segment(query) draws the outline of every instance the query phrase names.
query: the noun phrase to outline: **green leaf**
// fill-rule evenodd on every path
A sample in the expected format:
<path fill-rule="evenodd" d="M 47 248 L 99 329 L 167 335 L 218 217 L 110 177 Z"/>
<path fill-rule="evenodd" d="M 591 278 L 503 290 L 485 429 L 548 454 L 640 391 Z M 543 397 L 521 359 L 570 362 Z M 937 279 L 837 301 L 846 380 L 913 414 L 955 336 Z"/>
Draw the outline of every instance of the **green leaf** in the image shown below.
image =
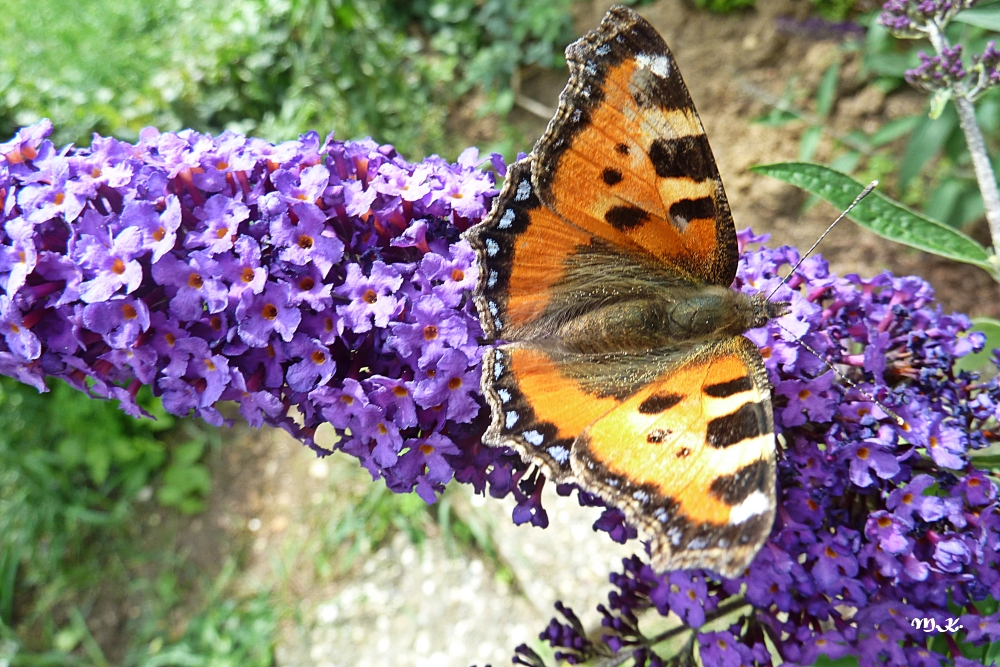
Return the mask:
<path fill-rule="evenodd" d="M 966 10 L 956 15 L 953 20 L 979 27 L 996 32 L 1000 32 L 1000 4 L 992 4 L 986 6 L 978 7 Z"/>
<path fill-rule="evenodd" d="M 902 191 L 908 184 L 920 171 L 926 162 L 941 150 L 958 123 L 958 117 L 953 107 L 948 107 L 939 119 L 933 120 L 925 117 L 922 122 L 912 134 L 904 154 L 898 177 L 898 186 Z"/>
<path fill-rule="evenodd" d="M 958 231 L 913 212 L 876 191 L 856 206 L 848 217 L 857 223 L 884 238 L 950 259 L 975 265 L 995 275 L 989 252 L 972 238 Z M 773 177 L 799 187 L 824 199 L 842 210 L 848 207 L 864 186 L 850 177 L 821 165 L 802 163 L 779 163 L 753 167 L 752 171 Z"/>
<path fill-rule="evenodd" d="M 904 117 L 888 122 L 880 128 L 871 136 L 870 141 L 873 147 L 878 147 L 891 142 L 914 131 L 923 121 L 925 117 L 924 114 L 915 114 L 913 115 Z"/>
<path fill-rule="evenodd" d="M 955 210 L 956 204 L 966 186 L 964 182 L 954 179 L 946 179 L 932 192 L 924 208 L 924 212 L 926 216 L 941 223 L 948 224 L 950 216 Z"/>
<path fill-rule="evenodd" d="M 861 158 L 861 152 L 853 150 L 845 153 L 832 160 L 829 166 L 833 169 L 845 173 L 852 173 L 857 167 Z"/>
<path fill-rule="evenodd" d="M 822 653 L 814 664 L 814 667 L 858 667 L 859 663 L 857 658 L 852 656 L 845 656 L 835 660 L 831 659 Z"/>
<path fill-rule="evenodd" d="M 811 126 L 805 130 L 802 136 L 800 147 L 800 161 L 809 161 L 814 157 L 822 135 L 822 126 Z"/>
<path fill-rule="evenodd" d="M 990 358 L 993 349 L 1000 348 L 1000 320 L 986 317 L 972 318 L 972 327 L 969 333 L 974 332 L 980 332 L 986 335 L 986 342 L 982 351 L 964 356 L 955 362 L 956 370 L 980 371 L 986 369 L 991 365 Z"/>
<path fill-rule="evenodd" d="M 816 92 L 817 106 L 817 114 L 824 118 L 828 116 L 831 110 L 836 97 L 837 87 L 840 71 L 840 62 L 838 61 L 830 65 L 824 73 Z"/>

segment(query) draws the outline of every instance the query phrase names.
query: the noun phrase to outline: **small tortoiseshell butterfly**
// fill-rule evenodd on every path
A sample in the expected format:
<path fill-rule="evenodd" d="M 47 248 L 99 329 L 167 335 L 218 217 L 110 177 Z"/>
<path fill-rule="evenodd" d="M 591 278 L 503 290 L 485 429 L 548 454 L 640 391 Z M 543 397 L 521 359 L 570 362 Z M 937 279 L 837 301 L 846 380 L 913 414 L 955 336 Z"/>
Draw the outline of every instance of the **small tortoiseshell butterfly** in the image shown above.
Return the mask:
<path fill-rule="evenodd" d="M 659 570 L 705 567 L 729 578 L 741 574 L 767 538 L 775 515 L 775 441 L 769 383 L 758 347 L 741 334 L 787 312 L 787 305 L 731 290 L 738 259 L 735 227 L 709 143 L 671 52 L 654 28 L 630 9 L 616 5 L 597 28 L 567 48 L 570 76 L 555 116 L 530 156 L 512 165 L 489 217 L 465 235 L 478 254 L 480 273 L 475 299 L 486 336 L 502 343 L 484 356 L 482 387 L 492 411 L 492 423 L 483 439 L 488 445 L 512 447 L 558 482 L 573 482 L 624 511 L 628 520 L 651 537 L 652 563 Z"/>

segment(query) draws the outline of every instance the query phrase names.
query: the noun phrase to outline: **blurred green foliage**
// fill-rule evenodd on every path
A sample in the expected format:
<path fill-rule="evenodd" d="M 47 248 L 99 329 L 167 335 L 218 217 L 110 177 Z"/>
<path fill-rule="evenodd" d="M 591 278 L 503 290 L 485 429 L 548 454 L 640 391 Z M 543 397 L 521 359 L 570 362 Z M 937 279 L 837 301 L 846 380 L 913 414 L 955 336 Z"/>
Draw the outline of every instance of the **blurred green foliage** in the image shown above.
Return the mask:
<path fill-rule="evenodd" d="M 47 115 L 54 121 L 56 143 L 88 143 L 92 131 L 134 141 L 142 127 L 152 125 L 164 131 L 189 127 L 212 134 L 230 128 L 277 142 L 311 129 L 349 139 L 370 135 L 415 157 L 432 152 L 457 153 L 461 146 L 446 137 L 447 111 L 478 86 L 486 95 L 483 110 L 506 111 L 512 107 L 511 76 L 521 65 L 557 66 L 573 33 L 568 0 L 542 3 L 524 0 L 210 0 L 195 3 L 181 0 L 76 3 L 70 0 L 7 0 L 0 24 L 0 136 L 10 136 L 17 127 Z"/>
<path fill-rule="evenodd" d="M 845 20 L 850 14 L 859 0 L 811 0 L 814 12 L 820 16 L 832 20 Z M 755 6 L 757 0 L 694 0 L 695 6 L 717 13 L 727 13 Z"/>
<path fill-rule="evenodd" d="M 69 637 L 82 636 L 85 626 L 74 630 L 72 621 L 63 631 L 51 625 L 55 614 L 65 615 L 67 603 L 90 594 L 101 582 L 122 575 L 122 554 L 134 552 L 133 532 L 138 502 L 151 496 L 154 486 L 161 505 L 172 505 L 187 513 L 199 511 L 210 487 L 208 470 L 201 461 L 206 444 L 217 441 L 217 433 L 194 422 L 182 422 L 164 412 L 159 401 L 144 389 L 137 399 L 158 420 L 136 420 L 121 412 L 113 402 L 92 399 L 59 381 L 51 381 L 48 395 L 0 376 L 0 603 L 0 626 L 30 627 L 40 622 L 50 629 L 51 641 L 65 644 Z"/>
<path fill-rule="evenodd" d="M 779 103 L 755 121 L 775 126 L 804 125 L 799 156 L 802 161 L 813 160 L 824 136 L 832 143 L 826 164 L 836 170 L 855 175 L 862 181 L 880 180 L 880 190 L 921 211 L 932 219 L 960 230 L 983 217 L 983 204 L 954 106 L 950 104 L 939 118 L 930 119 L 926 109 L 890 120 L 871 131 L 852 130 L 845 133 L 837 131 L 829 121 L 838 100 L 838 91 L 845 85 L 857 85 L 842 81 L 843 64 L 852 56 L 860 56 L 862 66 L 857 76 L 884 94 L 907 91 L 904 72 L 919 65 L 918 52 L 934 53 L 928 42 L 895 39 L 875 21 L 878 12 L 871 12 L 856 19 L 868 29 L 863 40 L 848 39 L 843 42 L 815 88 L 804 92 L 791 81 Z M 996 171 L 1000 165 L 1000 90 L 994 89 L 987 92 L 976 104 L 977 117 Z M 953 43 L 962 43 L 965 53 L 982 52 L 989 40 L 998 38 L 996 32 L 957 21 L 948 26 L 947 33 Z"/>

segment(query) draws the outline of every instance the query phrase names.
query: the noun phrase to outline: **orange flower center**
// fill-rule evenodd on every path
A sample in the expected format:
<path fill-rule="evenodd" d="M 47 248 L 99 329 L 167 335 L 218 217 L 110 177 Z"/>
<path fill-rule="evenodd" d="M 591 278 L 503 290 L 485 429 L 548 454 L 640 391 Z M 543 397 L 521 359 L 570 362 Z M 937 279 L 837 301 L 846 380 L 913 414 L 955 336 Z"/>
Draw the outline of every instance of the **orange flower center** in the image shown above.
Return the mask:
<path fill-rule="evenodd" d="M 436 339 L 438 336 L 438 329 L 436 325 L 427 325 L 424 329 L 424 338 L 428 341 Z"/>
<path fill-rule="evenodd" d="M 188 284 L 191 288 L 198 289 L 202 288 L 204 283 L 202 277 L 197 273 L 191 273 L 188 280 Z"/>
<path fill-rule="evenodd" d="M 152 236 L 154 240 L 158 242 L 163 240 L 166 235 L 166 231 L 164 227 L 159 227 L 153 232 Z"/>
<path fill-rule="evenodd" d="M 458 282 L 464 280 L 465 276 L 464 272 L 459 269 L 454 269 L 451 274 L 451 280 Z"/>
<path fill-rule="evenodd" d="M 263 308 L 261 312 L 263 317 L 268 320 L 274 320 L 278 315 L 278 311 L 277 307 L 273 304 L 267 303 Z"/>
<path fill-rule="evenodd" d="M 448 385 L 449 390 L 456 390 L 462 386 L 462 379 L 458 377 L 454 377 L 449 380 Z"/>
<path fill-rule="evenodd" d="M 326 356 L 321 350 L 317 350 L 312 353 L 311 358 L 315 364 L 320 365 L 326 362 Z"/>
<path fill-rule="evenodd" d="M 125 264 L 123 260 L 119 258 L 116 258 L 113 263 L 111 268 L 112 272 L 118 275 L 122 275 L 125 271 Z"/>
<path fill-rule="evenodd" d="M 376 303 L 378 296 L 376 292 L 372 289 L 368 289 L 364 294 L 362 298 L 366 303 L 371 304 Z"/>
<path fill-rule="evenodd" d="M 301 235 L 298 240 L 298 246 L 302 249 L 307 250 L 312 248 L 314 244 L 313 238 L 307 235 Z"/>
<path fill-rule="evenodd" d="M 857 451 L 857 455 L 860 460 L 866 460 L 869 456 L 870 452 L 867 447 L 860 447 Z"/>
<path fill-rule="evenodd" d="M 244 267 L 241 273 L 241 280 L 245 283 L 249 283 L 253 281 L 255 277 L 255 273 L 253 269 L 249 267 Z"/>
<path fill-rule="evenodd" d="M 426 456 L 432 454 L 434 450 L 433 446 L 426 444 L 419 446 L 420 452 Z"/>
<path fill-rule="evenodd" d="M 315 281 L 311 276 L 306 276 L 300 280 L 298 285 L 301 290 L 305 291 L 309 291 L 315 287 Z"/>
<path fill-rule="evenodd" d="M 124 304 L 122 307 L 122 311 L 123 315 L 126 320 L 131 320 L 135 319 L 138 315 L 137 311 L 133 305 L 129 304 Z"/>

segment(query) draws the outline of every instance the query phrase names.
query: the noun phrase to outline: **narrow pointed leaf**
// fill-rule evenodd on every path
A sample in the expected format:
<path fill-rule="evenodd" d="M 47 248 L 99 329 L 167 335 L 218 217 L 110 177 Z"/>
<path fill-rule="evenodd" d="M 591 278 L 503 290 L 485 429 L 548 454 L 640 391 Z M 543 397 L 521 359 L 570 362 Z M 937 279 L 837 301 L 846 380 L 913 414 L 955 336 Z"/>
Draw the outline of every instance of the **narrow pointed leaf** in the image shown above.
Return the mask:
<path fill-rule="evenodd" d="M 966 10 L 961 12 L 955 16 L 954 20 L 990 30 L 1000 32 L 1000 3 L 994 3 L 987 6 L 978 7 Z"/>
<path fill-rule="evenodd" d="M 856 206 L 848 217 L 863 227 L 884 238 L 953 260 L 975 265 L 993 274 L 989 251 L 966 234 L 913 212 L 876 191 Z M 852 178 L 822 165 L 803 163 L 778 163 L 753 167 L 752 171 L 773 177 L 801 188 L 829 202 L 841 210 L 846 209 L 865 186 Z"/>

